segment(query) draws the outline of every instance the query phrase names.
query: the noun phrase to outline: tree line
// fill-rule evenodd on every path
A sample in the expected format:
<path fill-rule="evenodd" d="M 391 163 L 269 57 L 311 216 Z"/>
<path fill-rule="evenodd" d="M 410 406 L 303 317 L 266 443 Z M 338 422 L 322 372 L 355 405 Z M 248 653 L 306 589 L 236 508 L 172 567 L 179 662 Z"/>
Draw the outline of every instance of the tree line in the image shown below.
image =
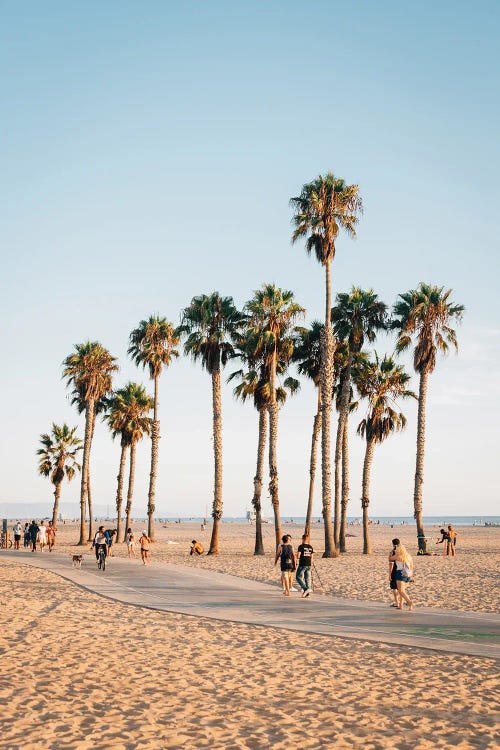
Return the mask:
<path fill-rule="evenodd" d="M 79 343 L 63 362 L 63 375 L 72 394 L 72 402 L 85 417 L 84 441 L 79 440 L 73 427 L 53 425 L 51 433 L 40 435 L 39 472 L 54 483 L 53 521 L 57 516 L 62 481 L 80 471 L 80 546 L 87 541 L 86 517 L 89 512 L 88 538 L 92 538 L 92 504 L 90 474 L 91 449 L 97 415 L 101 415 L 121 445 L 116 497 L 118 538 L 123 537 L 130 522 L 134 485 L 136 444 L 146 435 L 152 439 L 148 499 L 148 534 L 153 540 L 160 433 L 158 405 L 160 375 L 179 355 L 179 347 L 210 375 L 212 395 L 214 474 L 211 541 L 208 554 L 219 554 L 219 529 L 223 511 L 223 470 L 221 373 L 228 363 L 238 360 L 240 365 L 227 379 L 235 382 L 234 395 L 243 401 L 251 400 L 258 414 L 258 446 L 252 503 L 256 517 L 255 555 L 264 555 L 262 532 L 262 495 L 266 447 L 268 451 L 269 490 L 273 510 L 276 544 L 281 536 L 277 448 L 280 407 L 299 390 L 300 382 L 288 373 L 293 364 L 300 375 L 310 378 L 317 389 L 317 409 L 313 418 L 305 531 L 310 530 L 319 441 L 321 436 L 321 478 L 325 557 L 335 557 L 345 551 L 347 509 L 349 501 L 349 418 L 363 402 L 367 410 L 356 431 L 366 442 L 362 479 L 363 553 L 371 553 L 369 530 L 370 474 L 375 447 L 407 424 L 399 402 L 409 398 L 418 400 L 416 463 L 413 501 L 419 551 L 426 552 L 422 500 L 425 439 L 425 419 L 428 378 L 435 368 L 437 353 L 458 348 L 453 322 L 461 320 L 465 308 L 451 300 L 451 289 L 421 282 L 416 288 L 399 295 L 391 310 L 374 291 L 354 287 L 348 292 L 337 294 L 332 306 L 331 271 L 340 233 L 355 237 L 362 206 L 358 188 L 329 173 L 303 186 L 300 195 L 291 199 L 294 229 L 291 243 L 304 240 L 307 253 L 313 253 L 325 270 L 325 320 L 306 327 L 299 325 L 306 312 L 291 292 L 266 282 L 239 311 L 231 298 L 215 292 L 195 296 L 182 312 L 178 327 L 157 314 L 143 321 L 130 333 L 128 353 L 137 366 L 147 369 L 155 390 L 152 398 L 142 385 L 131 382 L 113 392 L 113 376 L 118 369 L 117 359 L 98 342 Z M 374 343 L 380 331 L 395 331 L 395 353 L 382 356 L 363 347 Z M 419 395 L 409 389 L 410 376 L 396 359 L 401 352 L 413 348 L 413 366 L 419 377 Z M 121 524 L 127 452 L 129 467 L 124 528 Z M 333 404 L 337 414 L 332 471 L 331 418 Z"/>

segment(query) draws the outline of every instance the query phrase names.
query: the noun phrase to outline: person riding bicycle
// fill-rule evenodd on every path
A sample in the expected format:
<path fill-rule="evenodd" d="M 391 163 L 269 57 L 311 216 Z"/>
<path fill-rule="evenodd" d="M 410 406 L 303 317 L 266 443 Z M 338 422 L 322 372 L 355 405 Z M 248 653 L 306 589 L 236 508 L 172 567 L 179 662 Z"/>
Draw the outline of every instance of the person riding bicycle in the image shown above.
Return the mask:
<path fill-rule="evenodd" d="M 108 536 L 104 530 L 104 526 L 100 526 L 94 537 L 93 543 L 92 545 L 95 549 L 96 559 L 99 563 L 99 552 L 101 548 L 104 552 L 104 556 L 107 557 L 109 540 Z"/>

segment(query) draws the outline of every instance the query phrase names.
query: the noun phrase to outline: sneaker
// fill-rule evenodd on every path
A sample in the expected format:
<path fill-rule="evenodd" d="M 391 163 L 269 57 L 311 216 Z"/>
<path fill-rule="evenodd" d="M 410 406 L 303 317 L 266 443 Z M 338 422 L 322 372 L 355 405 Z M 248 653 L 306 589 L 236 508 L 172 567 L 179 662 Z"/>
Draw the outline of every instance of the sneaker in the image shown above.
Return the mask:
<path fill-rule="evenodd" d="M 303 590 L 301 596 L 301 598 L 304 598 L 306 595 L 307 590 Z"/>
<path fill-rule="evenodd" d="M 313 594 L 313 590 L 309 588 L 304 593 L 304 597 L 309 597 L 312 592 Z"/>
<path fill-rule="evenodd" d="M 290 588 L 290 591 L 297 591 L 299 590 L 292 585 Z"/>

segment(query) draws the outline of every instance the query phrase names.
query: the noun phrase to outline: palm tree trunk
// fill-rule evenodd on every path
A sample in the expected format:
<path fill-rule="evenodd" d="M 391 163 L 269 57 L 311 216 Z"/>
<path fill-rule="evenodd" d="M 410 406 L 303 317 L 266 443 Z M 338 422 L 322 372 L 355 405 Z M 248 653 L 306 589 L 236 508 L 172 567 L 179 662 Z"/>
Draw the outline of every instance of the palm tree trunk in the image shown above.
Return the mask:
<path fill-rule="evenodd" d="M 159 377 L 156 376 L 154 382 L 154 411 L 151 435 L 151 459 L 150 478 L 148 496 L 148 535 L 152 542 L 155 540 L 154 531 L 154 522 L 155 502 L 157 471 L 159 450 L 160 430 L 160 423 L 158 419 L 158 410 L 159 404 L 158 400 L 159 382 Z"/>
<path fill-rule="evenodd" d="M 89 517 L 88 536 L 88 542 L 93 541 L 93 523 L 94 519 L 93 514 L 92 497 L 90 475 L 90 459 L 87 469 L 87 493 L 88 513 Z M 94 412 L 92 422 L 90 441 L 90 452 L 91 450 L 95 428 L 96 417 L 95 410 Z"/>
<path fill-rule="evenodd" d="M 370 478 L 371 468 L 375 444 L 374 440 L 367 440 L 365 456 L 363 468 L 362 504 L 363 524 L 363 554 L 371 554 L 371 545 L 369 533 L 369 521 L 368 514 L 369 500 Z"/>
<path fill-rule="evenodd" d="M 321 427 L 321 390 L 318 386 L 318 399 L 317 412 L 314 418 L 311 444 L 310 465 L 310 476 L 308 500 L 306 515 L 305 529 L 304 533 L 309 535 L 310 533 L 312 518 L 313 502 L 316 467 L 317 447 L 319 435 Z"/>
<path fill-rule="evenodd" d="M 131 511 L 134 488 L 135 476 L 136 443 L 134 440 L 130 447 L 130 461 L 128 485 L 126 505 L 126 517 L 123 540 L 125 543 L 126 539 L 127 530 L 130 526 Z"/>
<path fill-rule="evenodd" d="M 347 510 L 349 499 L 349 454 L 348 415 L 344 427 L 342 450 L 342 488 L 341 511 L 341 518 L 339 539 L 340 553 L 346 553 L 346 538 Z"/>
<path fill-rule="evenodd" d="M 214 491 L 212 515 L 213 519 L 213 524 L 212 533 L 208 555 L 215 555 L 219 554 L 219 530 L 222 514 L 223 502 L 222 491 L 223 487 L 222 482 L 223 463 L 222 458 L 222 421 L 221 388 L 220 371 L 218 367 L 212 374 L 213 427 L 214 465 Z"/>
<path fill-rule="evenodd" d="M 276 548 L 281 540 L 281 527 L 279 501 L 279 489 L 277 459 L 278 412 L 278 406 L 276 398 L 276 349 L 272 357 L 270 369 L 270 390 L 269 421 L 270 431 L 269 454 L 269 477 L 270 475 L 269 489 L 274 515 L 275 534 Z"/>
<path fill-rule="evenodd" d="M 255 546 L 254 555 L 265 555 L 264 551 L 262 531 L 262 522 L 261 499 L 265 453 L 267 433 L 267 408 L 265 407 L 259 409 L 259 426 L 258 445 L 256 474 L 254 478 L 254 494 L 252 500 L 252 504 L 255 510 L 256 520 Z"/>
<path fill-rule="evenodd" d="M 335 490 L 334 501 L 334 538 L 336 550 L 340 548 L 340 521 L 341 477 L 341 466 L 342 450 L 344 435 L 344 428 L 347 418 L 349 406 L 350 381 L 353 356 L 350 352 L 347 365 L 342 373 L 340 383 L 340 399 L 336 439 L 334 466 L 334 486 Z"/>
<path fill-rule="evenodd" d="M 418 548 L 420 554 L 425 553 L 427 548 L 423 523 L 423 504 L 422 506 L 423 484 L 424 454 L 425 448 L 425 416 L 426 400 L 428 380 L 428 372 L 423 370 L 420 374 L 418 412 L 416 466 L 414 490 L 414 516 L 416 521 Z"/>
<path fill-rule="evenodd" d="M 54 501 L 52 517 L 52 523 L 54 527 L 56 526 L 59 504 L 60 496 L 61 492 L 62 482 L 58 482 L 55 486 L 54 493 Z"/>
<path fill-rule="evenodd" d="M 86 545 L 86 506 L 88 494 L 88 472 L 90 453 L 92 434 L 92 427 L 94 420 L 95 403 L 93 399 L 86 402 L 84 447 L 83 452 L 81 479 L 80 510 L 80 536 L 78 544 L 80 546 Z"/>
<path fill-rule="evenodd" d="M 117 514 L 117 529 L 116 540 L 119 541 L 121 534 L 121 518 L 123 495 L 123 488 L 126 459 L 127 445 L 122 443 L 119 467 L 119 472 L 117 476 L 116 510 Z"/>
<path fill-rule="evenodd" d="M 325 550 L 322 556 L 328 558 L 338 556 L 334 541 L 331 513 L 331 489 L 330 428 L 333 380 L 333 366 L 335 347 L 331 327 L 331 263 L 329 260 L 325 265 L 325 280 L 326 300 L 325 323 L 323 334 L 322 361 L 321 366 L 322 429 L 322 510 L 324 522 L 325 540 Z"/>

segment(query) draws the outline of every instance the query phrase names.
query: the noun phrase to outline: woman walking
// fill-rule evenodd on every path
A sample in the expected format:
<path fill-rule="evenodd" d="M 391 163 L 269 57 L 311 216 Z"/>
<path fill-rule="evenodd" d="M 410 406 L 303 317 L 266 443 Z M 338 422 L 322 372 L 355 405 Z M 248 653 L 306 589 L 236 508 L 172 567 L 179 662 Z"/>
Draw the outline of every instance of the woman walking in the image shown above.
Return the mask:
<path fill-rule="evenodd" d="M 149 559 L 150 551 L 150 544 L 151 540 L 148 536 L 146 530 L 143 530 L 142 534 L 140 538 L 140 544 L 141 558 L 144 565 L 150 562 L 150 557 Z"/>
<path fill-rule="evenodd" d="M 128 528 L 126 534 L 126 539 L 128 558 L 135 557 L 135 537 L 133 532 L 131 528 Z"/>
<path fill-rule="evenodd" d="M 411 612 L 413 609 L 413 602 L 406 592 L 406 586 L 411 580 L 413 573 L 413 559 L 404 546 L 400 543 L 395 545 L 395 550 L 394 554 L 389 556 L 389 561 L 396 563 L 396 576 L 397 590 L 399 598 L 399 602 L 398 609 L 403 609 L 403 599 L 408 606 Z"/>
<path fill-rule="evenodd" d="M 275 559 L 275 566 L 280 559 L 281 579 L 283 587 L 283 592 L 285 596 L 290 596 L 290 592 L 292 584 L 293 573 L 296 567 L 296 561 L 290 535 L 284 535 L 282 538 L 282 542 L 278 546 Z"/>
<path fill-rule="evenodd" d="M 391 561 L 391 556 L 395 556 L 396 548 L 400 543 L 400 539 L 393 539 L 392 542 L 393 547 L 390 553 L 389 558 L 389 576 L 390 588 L 394 598 L 394 602 L 390 605 L 391 607 L 400 608 L 401 604 L 397 589 L 397 580 L 396 576 L 397 570 L 396 562 Z"/>

